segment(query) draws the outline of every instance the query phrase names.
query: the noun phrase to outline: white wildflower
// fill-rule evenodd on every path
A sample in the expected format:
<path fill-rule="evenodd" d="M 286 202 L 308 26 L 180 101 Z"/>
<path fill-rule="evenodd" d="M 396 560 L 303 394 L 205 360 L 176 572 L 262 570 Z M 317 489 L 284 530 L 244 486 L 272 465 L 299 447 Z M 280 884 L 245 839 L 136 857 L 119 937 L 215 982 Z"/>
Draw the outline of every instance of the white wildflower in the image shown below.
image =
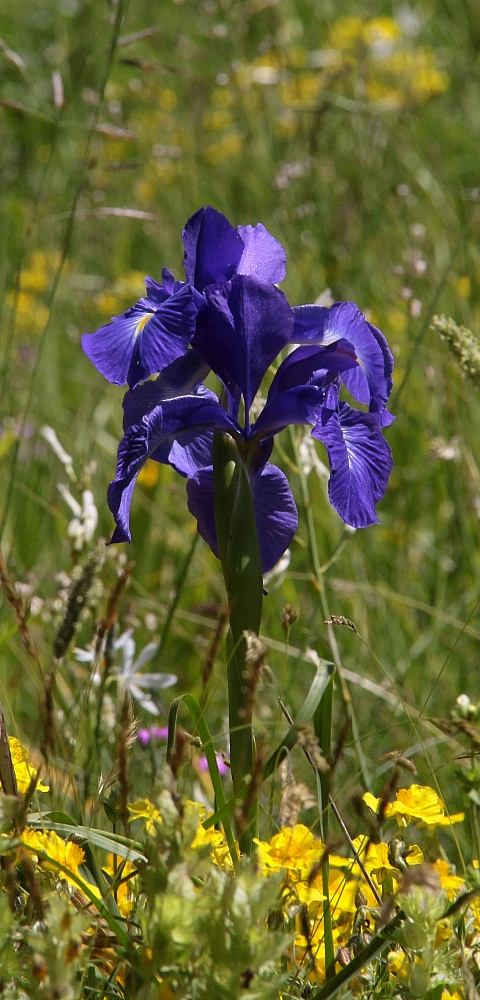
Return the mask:
<path fill-rule="evenodd" d="M 141 673 L 142 668 L 154 655 L 158 648 L 158 643 L 148 643 L 143 649 L 135 661 L 135 642 L 132 634 L 133 630 L 129 629 L 113 642 L 113 653 L 121 652 L 123 664 L 114 668 L 112 676 L 116 679 L 118 687 L 118 702 L 122 703 L 127 692 L 138 702 L 143 709 L 154 715 L 160 715 L 159 710 L 147 692 L 161 690 L 173 686 L 177 681 L 176 675 L 165 673 Z M 94 649 L 90 647 L 85 649 L 74 648 L 76 660 L 85 663 L 94 661 Z"/>
<path fill-rule="evenodd" d="M 282 584 L 289 566 L 291 558 L 291 551 L 288 547 L 287 549 L 273 568 L 263 576 L 263 584 L 265 588 L 269 587 L 269 590 L 276 589 Z"/>
<path fill-rule="evenodd" d="M 64 466 L 68 476 L 73 481 L 75 481 L 75 476 L 73 468 L 73 462 L 72 458 L 65 450 L 61 444 L 54 429 L 47 425 L 44 425 L 41 429 L 41 434 L 53 450 L 59 460 Z"/>
<path fill-rule="evenodd" d="M 67 532 L 69 536 L 73 539 L 73 548 L 77 551 L 81 551 L 85 543 L 91 541 L 94 535 L 98 522 L 98 513 L 96 508 L 92 491 L 88 489 L 83 491 L 82 498 L 82 504 L 79 503 L 64 484 L 58 482 L 57 486 L 63 498 L 70 508 L 74 516 L 68 527 Z"/>
<path fill-rule="evenodd" d="M 315 304 L 328 308 L 329 308 L 333 305 L 335 300 L 332 295 L 331 289 L 328 287 L 315 299 Z"/>

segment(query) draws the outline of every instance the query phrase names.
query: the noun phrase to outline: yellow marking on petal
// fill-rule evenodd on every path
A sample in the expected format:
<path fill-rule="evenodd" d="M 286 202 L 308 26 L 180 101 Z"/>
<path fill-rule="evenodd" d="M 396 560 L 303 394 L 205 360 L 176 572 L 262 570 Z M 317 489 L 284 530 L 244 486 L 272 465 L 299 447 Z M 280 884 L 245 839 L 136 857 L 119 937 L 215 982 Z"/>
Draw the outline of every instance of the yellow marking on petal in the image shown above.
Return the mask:
<path fill-rule="evenodd" d="M 141 333 L 149 320 L 154 314 L 153 312 L 147 313 L 141 318 L 136 327 L 135 334 L 137 337 Z"/>

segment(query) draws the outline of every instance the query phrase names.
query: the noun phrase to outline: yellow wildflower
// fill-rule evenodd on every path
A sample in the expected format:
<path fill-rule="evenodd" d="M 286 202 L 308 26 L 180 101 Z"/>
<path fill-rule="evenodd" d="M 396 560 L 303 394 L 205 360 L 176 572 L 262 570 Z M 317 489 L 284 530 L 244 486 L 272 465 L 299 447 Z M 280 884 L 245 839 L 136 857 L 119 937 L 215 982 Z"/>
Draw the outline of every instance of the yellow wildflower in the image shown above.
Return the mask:
<path fill-rule="evenodd" d="M 6 300 L 9 307 L 16 310 L 16 324 L 21 331 L 30 330 L 37 331 L 43 328 L 48 319 L 48 309 L 42 304 L 41 304 L 33 293 L 24 291 L 20 291 L 16 297 L 13 291 L 9 291 L 6 296 Z"/>
<path fill-rule="evenodd" d="M 319 96 L 323 86 L 322 79 L 318 74 L 310 72 L 306 72 L 295 75 L 281 84 L 281 97 L 282 103 L 288 107 L 293 107 L 309 105 L 315 102 Z"/>
<path fill-rule="evenodd" d="M 460 889 L 465 887 L 465 882 L 463 878 L 454 874 L 454 869 L 450 864 L 442 859 L 438 859 L 433 865 L 439 876 L 442 887 L 449 899 L 453 900 L 457 897 Z"/>
<path fill-rule="evenodd" d="M 23 794 L 28 790 L 31 780 L 38 773 L 29 760 L 29 755 L 27 750 L 16 737 L 9 737 L 9 743 L 11 755 L 19 792 Z M 45 792 L 49 790 L 49 786 L 40 779 L 37 784 L 37 790 Z"/>
<path fill-rule="evenodd" d="M 64 841 L 53 831 L 38 831 L 28 828 L 23 831 L 21 838 L 23 843 L 35 852 L 46 854 L 51 859 L 65 866 L 68 872 L 62 871 L 45 861 L 41 862 L 44 868 L 55 872 L 59 878 L 64 879 L 77 888 L 77 883 L 70 875 L 80 877 L 79 866 L 85 862 L 85 855 L 83 849 L 77 844 L 71 841 Z"/>
<path fill-rule="evenodd" d="M 461 275 L 456 278 L 454 284 L 455 289 L 458 294 L 459 295 L 464 298 L 468 298 L 471 293 L 471 285 L 470 278 L 466 275 Z"/>
<path fill-rule="evenodd" d="M 399 979 L 402 983 L 407 983 L 409 978 L 410 965 L 408 957 L 405 951 L 393 950 L 387 954 L 387 965 L 389 974 L 391 979 Z"/>
<path fill-rule="evenodd" d="M 332 26 L 329 33 L 329 40 L 330 44 L 333 48 L 346 49 L 351 49 L 355 47 L 362 38 L 365 30 L 365 22 L 362 18 L 354 16 L 349 16 L 338 19 Z"/>
<path fill-rule="evenodd" d="M 188 811 L 197 813 L 199 823 L 196 834 L 190 846 L 191 848 L 196 849 L 206 846 L 210 846 L 210 853 L 211 861 L 226 871 L 233 871 L 233 865 L 227 843 L 222 832 L 213 828 L 205 830 L 202 824 L 207 817 L 207 813 L 204 805 L 200 803 L 189 800 L 186 805 Z"/>
<path fill-rule="evenodd" d="M 208 145 L 204 154 L 204 158 L 207 163 L 213 166 L 217 166 L 240 152 L 244 144 L 244 140 L 241 134 L 233 130 L 224 135 L 219 141 Z"/>
<path fill-rule="evenodd" d="M 362 34 L 365 42 L 369 45 L 392 43 L 398 42 L 401 38 L 401 31 L 399 26 L 393 18 L 387 17 L 380 17 L 369 20 L 365 25 Z"/>
<path fill-rule="evenodd" d="M 317 857 L 320 857 L 323 850 L 323 846 L 320 841 L 316 841 L 312 833 L 302 823 L 290 828 L 283 828 L 271 838 L 270 843 L 255 840 L 257 847 L 257 853 L 260 865 L 264 872 L 286 869 L 300 873 L 313 866 L 312 848 L 315 844 L 319 845 Z"/>
<path fill-rule="evenodd" d="M 133 891 L 134 883 L 134 879 L 121 883 L 117 888 L 115 894 L 117 904 L 120 912 L 123 917 L 128 918 L 131 914 L 134 908 L 134 895 Z M 122 858 L 112 854 L 108 854 L 106 863 L 102 867 L 103 871 L 113 878 L 119 867 L 123 864 L 121 876 L 122 879 L 132 873 L 136 872 L 135 866 L 128 860 L 124 862 Z"/>
<path fill-rule="evenodd" d="M 390 863 L 388 855 L 390 846 L 386 843 L 373 844 L 364 834 L 353 841 L 355 847 L 361 858 L 368 873 L 374 877 L 379 886 L 383 885 L 387 877 L 392 877 L 398 880 L 401 875 L 401 871 Z M 423 851 L 416 845 L 411 845 L 405 860 L 409 866 L 421 864 L 424 860 Z M 361 870 L 358 864 L 353 864 L 352 871 L 355 876 L 361 876 Z M 367 855 L 365 858 L 365 849 L 368 843 Z"/>
<path fill-rule="evenodd" d="M 150 800 L 146 799 L 142 800 L 138 799 L 133 803 L 128 803 L 127 807 L 134 819 L 146 819 L 145 828 L 147 833 L 151 833 L 155 831 L 155 826 L 162 823 L 162 818 L 159 811 Z"/>
<path fill-rule="evenodd" d="M 447 826 L 464 820 L 464 812 L 445 816 L 445 806 L 443 802 L 434 790 L 428 786 L 413 784 L 410 788 L 398 789 L 395 802 L 386 804 L 385 813 L 385 818 L 396 817 L 399 826 L 406 827 L 413 821 L 421 822 L 429 828 L 433 828 L 438 825 Z M 380 807 L 381 799 L 375 797 L 367 791 L 362 798 L 373 812 L 378 813 Z"/>
<path fill-rule="evenodd" d="M 214 110 L 210 110 L 204 113 L 202 123 L 204 128 L 210 130 L 216 130 L 228 128 L 232 125 L 233 119 L 231 113 L 225 109 L 218 109 Z"/>

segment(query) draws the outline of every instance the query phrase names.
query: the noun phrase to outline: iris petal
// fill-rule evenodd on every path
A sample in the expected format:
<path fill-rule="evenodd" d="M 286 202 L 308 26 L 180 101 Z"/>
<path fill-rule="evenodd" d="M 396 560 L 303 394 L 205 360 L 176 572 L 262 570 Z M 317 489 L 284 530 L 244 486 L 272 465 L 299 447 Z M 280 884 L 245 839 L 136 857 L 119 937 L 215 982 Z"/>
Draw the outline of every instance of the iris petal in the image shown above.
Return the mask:
<path fill-rule="evenodd" d="M 238 386 L 244 397 L 247 413 L 269 366 L 289 340 L 293 329 L 293 313 L 284 294 L 274 286 L 245 275 L 237 275 L 225 285 L 207 290 L 208 323 L 201 325 L 194 337 L 193 346 L 233 394 Z"/>
<path fill-rule="evenodd" d="M 316 384 L 326 383 L 329 377 L 336 378 L 339 373 L 349 368 L 358 367 L 358 361 L 352 345 L 347 340 L 339 340 L 334 344 L 327 347 L 320 347 L 316 345 L 299 347 L 285 358 L 276 373 L 269 391 L 269 399 L 289 389 L 312 382 Z"/>
<path fill-rule="evenodd" d="M 129 514 L 132 495 L 137 476 L 150 453 L 160 461 L 168 461 L 168 455 L 171 447 L 178 436 L 187 432 L 198 434 L 210 429 L 217 429 L 236 433 L 238 428 L 218 402 L 200 396 L 190 395 L 168 400 L 157 406 L 137 424 L 130 426 L 120 443 L 117 456 L 117 470 L 115 479 L 108 488 L 108 503 L 117 525 L 111 542 L 130 541 Z"/>
<path fill-rule="evenodd" d="M 236 271 L 244 250 L 244 245 L 240 235 L 236 231 L 225 216 L 208 205 L 200 209 L 188 220 L 182 235 L 184 246 L 184 266 L 187 279 L 199 292 L 203 292 L 206 287 L 222 279 L 229 280 Z"/>
<path fill-rule="evenodd" d="M 314 305 L 294 307 L 295 321 L 292 342 L 303 344 L 317 343 L 326 346 L 343 338 L 349 341 L 354 348 L 360 364 L 342 375 L 343 381 L 351 393 L 359 402 L 369 404 L 371 412 L 380 412 L 384 410 L 392 388 L 393 357 L 383 334 L 374 325 L 369 324 L 353 302 L 334 303 L 330 309 Z M 384 423 L 392 422 L 385 418 Z"/>
<path fill-rule="evenodd" d="M 293 539 L 298 525 L 298 514 L 294 499 L 286 476 L 274 465 L 267 463 L 262 469 L 251 477 L 251 481 L 263 574 L 272 569 Z M 187 483 L 188 508 L 197 521 L 198 531 L 210 547 L 215 555 L 218 556 L 214 509 L 214 492 L 213 467 L 198 471 Z"/>
<path fill-rule="evenodd" d="M 116 384 L 123 385 L 128 382 L 130 388 L 157 372 L 185 353 L 194 333 L 197 310 L 192 290 L 188 284 L 184 284 L 171 295 L 157 283 L 147 277 L 146 284 L 153 298 L 142 298 L 131 308 L 92 334 L 83 334 L 82 345 L 84 352 L 105 378 Z"/>
<path fill-rule="evenodd" d="M 393 465 L 391 450 L 384 438 L 375 415 L 352 409 L 346 402 L 339 402 L 338 412 L 331 413 L 312 430 L 312 435 L 324 443 L 328 454 L 331 470 L 329 485 L 329 499 L 345 523 L 357 528 L 365 527 L 378 522 L 375 505 L 384 495 Z"/>
<path fill-rule="evenodd" d="M 268 399 L 266 404 L 258 419 L 252 428 L 252 436 L 260 435 L 264 437 L 276 434 L 291 424 L 299 423 L 308 424 L 315 426 L 319 418 L 319 410 L 325 399 L 325 388 L 312 385 L 301 385 Z"/>
<path fill-rule="evenodd" d="M 282 246 L 266 229 L 260 222 L 254 227 L 250 225 L 237 227 L 237 231 L 243 240 L 244 248 L 237 272 L 241 274 L 252 275 L 265 282 L 280 283 L 285 278 L 286 270 L 286 253 Z"/>
<path fill-rule="evenodd" d="M 197 392 L 214 400 L 218 399 L 213 393 L 201 386 L 201 382 L 209 372 L 209 366 L 192 350 L 188 350 L 184 355 L 162 370 L 161 374 L 154 380 L 148 381 L 125 393 L 123 404 L 124 413 L 123 426 L 125 432 L 132 424 L 136 424 L 158 404 L 168 399 Z"/>

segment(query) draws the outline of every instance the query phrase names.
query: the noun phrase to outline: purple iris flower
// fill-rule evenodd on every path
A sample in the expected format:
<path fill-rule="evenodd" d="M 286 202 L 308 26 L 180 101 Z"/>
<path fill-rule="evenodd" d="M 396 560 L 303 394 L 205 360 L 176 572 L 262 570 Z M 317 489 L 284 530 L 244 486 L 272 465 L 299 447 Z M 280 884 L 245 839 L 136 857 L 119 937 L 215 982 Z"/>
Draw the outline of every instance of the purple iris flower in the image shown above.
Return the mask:
<path fill-rule="evenodd" d="M 378 522 L 375 506 L 384 495 L 393 462 L 381 429 L 394 419 L 385 409 L 392 387 L 393 358 L 383 334 L 363 317 L 353 302 L 336 303 L 329 309 L 314 304 L 292 308 L 277 285 L 285 277 L 285 251 L 262 225 L 233 227 L 217 210 L 204 207 L 189 219 L 183 233 L 186 283 L 179 282 L 164 268 L 162 286 L 147 278 L 147 297 L 99 331 L 83 337 L 83 349 L 102 373 L 112 381 L 131 386 L 124 399 L 124 436 L 119 446 L 116 478 L 109 486 L 108 501 L 117 525 L 111 541 L 130 541 L 130 505 L 136 479 L 147 458 L 172 465 L 187 481 L 187 501 L 203 538 L 218 555 L 214 510 L 213 433 L 218 430 L 234 438 L 250 479 L 255 508 L 263 571 L 268 573 L 289 545 L 297 528 L 297 510 L 285 474 L 269 461 L 275 435 L 291 424 L 302 423 L 311 426 L 313 436 L 325 444 L 331 467 L 329 498 L 344 521 L 357 528 Z M 290 351 L 273 378 L 263 410 L 252 423 L 252 404 L 268 370 L 286 347 Z M 212 370 L 223 385 L 221 400 L 202 383 Z M 367 409 L 357 410 L 339 398 L 341 384 Z M 144 381 L 159 371 L 157 379 Z"/>
<path fill-rule="evenodd" d="M 250 422 L 250 407 L 271 364 L 294 336 L 295 314 L 281 290 L 252 276 L 236 274 L 231 280 L 205 289 L 207 308 L 193 340 L 193 348 L 162 372 L 159 377 L 127 393 L 124 402 L 124 437 L 119 447 L 116 479 L 109 487 L 108 502 L 117 524 L 112 541 L 130 540 L 129 513 L 136 477 L 148 457 L 171 465 L 187 479 L 188 507 L 197 520 L 199 532 L 218 555 L 215 523 L 212 446 L 214 429 L 230 434 L 236 441 L 251 478 L 263 572 L 269 572 L 289 545 L 297 528 L 297 510 L 288 482 L 282 471 L 269 462 L 275 434 L 294 422 L 311 425 L 314 435 L 326 443 L 332 465 L 331 500 L 347 522 L 363 526 L 377 521 L 374 505 L 383 495 L 392 465 L 390 450 L 383 438 L 376 415 L 353 410 L 345 403 L 339 403 L 339 382 L 360 366 L 353 344 L 340 335 L 332 344 L 299 346 L 279 366 L 269 390 L 266 405 L 254 423 Z M 223 407 L 214 393 L 203 386 L 202 380 L 210 367 L 230 392 L 230 412 Z M 237 400 L 242 395 L 245 414 L 240 422 Z"/>
<path fill-rule="evenodd" d="M 128 384 L 131 389 L 152 375 L 157 373 L 184 354 L 195 332 L 197 315 L 206 303 L 202 294 L 207 286 L 230 278 L 237 273 L 255 276 L 266 282 L 278 283 L 285 277 L 286 257 L 283 247 L 261 224 L 233 227 L 221 213 L 209 206 L 202 208 L 189 219 L 183 233 L 185 268 L 187 282 L 177 281 L 167 267 L 162 270 L 162 285 L 148 276 L 145 280 L 147 295 L 139 299 L 136 304 L 93 333 L 82 335 L 82 346 L 85 354 L 107 380 L 118 385 Z"/>
<path fill-rule="evenodd" d="M 187 280 L 201 293 L 210 285 L 230 279 L 236 274 L 249 275 L 268 283 L 279 283 L 284 279 L 286 271 L 286 256 L 284 248 L 265 228 L 262 224 L 233 227 L 223 214 L 208 206 L 200 209 L 188 221 L 182 235 L 184 246 L 184 263 Z"/>

